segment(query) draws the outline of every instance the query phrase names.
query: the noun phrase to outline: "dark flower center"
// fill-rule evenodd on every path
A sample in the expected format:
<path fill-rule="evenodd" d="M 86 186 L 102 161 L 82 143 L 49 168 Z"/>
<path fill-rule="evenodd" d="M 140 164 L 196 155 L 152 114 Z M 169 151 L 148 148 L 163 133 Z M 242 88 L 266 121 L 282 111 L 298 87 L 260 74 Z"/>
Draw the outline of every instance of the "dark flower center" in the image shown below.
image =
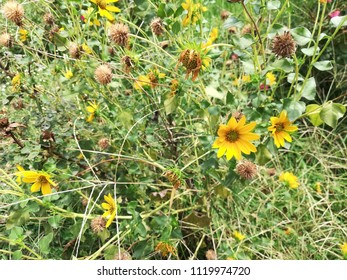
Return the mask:
<path fill-rule="evenodd" d="M 231 130 L 233 131 L 228 132 L 226 136 L 226 139 L 230 142 L 235 142 L 239 137 L 239 136 L 238 132 Z"/>
<path fill-rule="evenodd" d="M 42 183 L 40 184 L 47 183 L 48 182 L 45 176 L 41 175 L 40 175 L 37 180 L 37 182 Z"/>
<path fill-rule="evenodd" d="M 284 130 L 284 124 L 283 123 L 279 123 L 275 125 L 276 132 L 280 132 Z"/>
<path fill-rule="evenodd" d="M 105 0 L 99 0 L 98 2 L 97 0 L 97 5 L 102 9 L 106 9 L 107 3 Z"/>

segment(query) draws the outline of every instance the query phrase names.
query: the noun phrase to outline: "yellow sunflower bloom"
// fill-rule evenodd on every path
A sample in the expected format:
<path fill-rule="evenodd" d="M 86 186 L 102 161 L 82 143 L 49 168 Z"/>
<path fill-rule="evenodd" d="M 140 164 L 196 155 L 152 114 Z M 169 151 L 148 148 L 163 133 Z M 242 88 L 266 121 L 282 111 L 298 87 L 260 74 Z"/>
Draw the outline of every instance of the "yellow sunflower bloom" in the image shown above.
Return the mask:
<path fill-rule="evenodd" d="M 119 1 L 117 0 L 90 0 L 90 1 L 98 6 L 98 9 L 100 16 L 105 17 L 110 21 L 114 21 L 115 18 L 113 16 L 110 12 L 115 12 L 117 13 L 121 11 L 119 8 L 108 4 L 113 3 L 115 3 Z"/>
<path fill-rule="evenodd" d="M 28 31 L 23 29 L 19 29 L 18 34 L 19 32 L 19 38 L 21 42 L 25 42 L 27 39 L 28 35 Z"/>
<path fill-rule="evenodd" d="M 292 143 L 292 139 L 289 133 L 298 130 L 298 127 L 292 124 L 289 120 L 287 116 L 287 112 L 286 111 L 282 111 L 279 117 L 270 117 L 271 125 L 268 129 L 271 133 L 272 137 L 274 137 L 274 142 L 278 149 L 280 146 L 284 147 L 285 140 Z"/>
<path fill-rule="evenodd" d="M 292 173 L 290 172 L 283 172 L 279 177 L 279 181 L 283 182 L 284 183 L 289 187 L 293 189 L 294 189 L 298 188 L 299 184 L 298 178 Z"/>
<path fill-rule="evenodd" d="M 275 83 L 276 85 L 276 77 L 272 72 L 268 72 L 266 75 L 266 84 L 270 86 L 274 85 Z"/>
<path fill-rule="evenodd" d="M 17 176 L 16 182 L 19 183 L 34 183 L 31 187 L 31 192 L 37 192 L 41 191 L 43 195 L 49 194 L 52 193 L 51 185 L 52 186 L 56 187 L 56 183 L 55 183 L 51 180 L 51 176 L 44 172 L 40 171 L 28 171 L 24 170 L 24 168 L 18 165 L 17 164 L 17 169 L 20 170 L 14 174 Z"/>
<path fill-rule="evenodd" d="M 87 122 L 92 122 L 98 109 L 99 109 L 99 104 L 97 104 L 94 100 L 93 102 L 89 101 L 88 104 L 90 105 L 86 107 L 87 110 L 90 114 L 88 118 L 87 117 Z"/>
<path fill-rule="evenodd" d="M 218 130 L 218 136 L 219 136 L 212 146 L 214 148 L 218 148 L 217 158 L 221 158 L 225 153 L 228 161 L 229 160 L 234 157 L 238 160 L 242 159 L 241 158 L 241 153 L 250 154 L 251 152 L 255 152 L 257 151 L 256 147 L 249 141 L 257 140 L 261 137 L 259 135 L 250 132 L 255 128 L 257 122 L 252 122 L 246 125 L 246 117 L 242 116 L 238 123 L 235 118 L 236 117 L 231 117 L 227 124 L 228 125 L 221 124 Z"/>
<path fill-rule="evenodd" d="M 347 255 L 347 242 L 345 242 L 341 245 L 340 246 L 342 254 Z"/>
<path fill-rule="evenodd" d="M 201 3 L 194 4 L 194 2 L 190 0 L 185 0 L 187 1 L 180 6 L 184 7 L 182 8 L 187 11 L 187 13 L 183 19 L 182 23 L 184 27 L 191 23 L 194 24 L 199 20 L 203 12 L 207 11 L 207 8 L 200 4 Z"/>
<path fill-rule="evenodd" d="M 73 74 L 71 70 L 67 70 L 64 74 L 65 78 L 67 79 L 71 79 L 73 76 Z"/>
<path fill-rule="evenodd" d="M 106 228 L 108 228 L 110 226 L 114 219 L 116 214 L 117 208 L 114 200 L 110 193 L 109 194 L 104 196 L 104 200 L 107 201 L 101 204 L 102 208 L 106 210 L 102 216 L 103 217 L 108 219 L 106 224 Z"/>
<path fill-rule="evenodd" d="M 94 25 L 99 26 L 101 25 L 99 20 L 96 18 L 92 18 L 92 16 L 94 9 L 91 7 L 89 7 L 87 11 L 84 13 L 82 18 L 85 23 L 86 23 L 90 22 L 89 23 L 90 26 Z"/>

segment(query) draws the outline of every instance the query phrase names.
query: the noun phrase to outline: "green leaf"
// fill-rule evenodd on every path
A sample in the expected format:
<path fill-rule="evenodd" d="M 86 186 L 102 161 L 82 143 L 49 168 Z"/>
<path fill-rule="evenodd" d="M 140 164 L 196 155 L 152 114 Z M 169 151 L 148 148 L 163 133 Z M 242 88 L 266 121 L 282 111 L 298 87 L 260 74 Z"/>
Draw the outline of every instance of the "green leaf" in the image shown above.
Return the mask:
<path fill-rule="evenodd" d="M 53 227 L 51 228 L 57 229 L 59 226 L 59 224 L 61 220 L 61 216 L 57 215 L 56 215 L 52 217 L 51 216 L 48 220 L 48 223 Z"/>
<path fill-rule="evenodd" d="M 281 2 L 277 0 L 272 0 L 274 1 L 268 1 L 267 4 L 267 10 L 276 10 L 280 8 L 281 4 Z"/>
<path fill-rule="evenodd" d="M 337 27 L 342 23 L 341 27 L 342 26 L 347 26 L 347 15 L 343 15 L 345 16 L 338 16 L 334 17 L 331 19 L 331 23 L 336 27 Z"/>
<path fill-rule="evenodd" d="M 179 6 L 175 12 L 174 14 L 174 18 L 175 18 L 181 15 L 184 10 L 182 6 Z"/>
<path fill-rule="evenodd" d="M 306 82 L 303 89 L 302 89 L 302 85 L 298 85 L 298 91 L 300 91 L 302 90 L 302 97 L 306 98 L 308 100 L 314 100 L 316 93 L 316 83 L 314 77 L 310 77 Z"/>
<path fill-rule="evenodd" d="M 177 35 L 180 31 L 181 29 L 181 23 L 178 21 L 177 21 L 172 25 L 172 29 L 173 33 Z"/>
<path fill-rule="evenodd" d="M 272 156 L 272 155 L 268 149 L 267 149 L 265 145 L 260 144 L 257 148 L 256 157 L 256 162 L 260 165 L 264 165 L 271 160 Z"/>
<path fill-rule="evenodd" d="M 11 231 L 9 235 L 9 239 L 12 240 L 16 240 L 20 238 L 21 236 L 22 238 L 23 232 L 23 228 L 19 227 L 14 227 Z"/>
<path fill-rule="evenodd" d="M 313 66 L 317 69 L 321 71 L 325 71 L 330 70 L 333 68 L 332 62 L 328 60 L 324 61 L 319 61 L 314 63 Z"/>
<path fill-rule="evenodd" d="M 314 55 L 314 51 L 315 47 L 311 47 L 309 48 L 302 48 L 301 50 L 305 55 L 310 56 L 310 57 Z M 321 48 L 317 47 L 316 52 L 315 54 L 319 53 L 320 49 Z"/>
<path fill-rule="evenodd" d="M 177 109 L 178 105 L 178 100 L 176 96 L 169 96 L 164 102 L 164 106 L 166 114 L 168 115 L 172 113 Z"/>
<path fill-rule="evenodd" d="M 217 89 L 210 85 L 211 86 L 207 86 L 205 90 L 206 90 L 206 94 L 211 97 L 219 99 L 224 100 L 226 95 L 226 92 L 217 91 Z"/>
<path fill-rule="evenodd" d="M 294 69 L 293 66 L 287 58 L 283 59 L 276 60 L 273 64 L 272 62 L 271 66 L 275 69 L 280 69 L 287 73 L 293 72 Z"/>
<path fill-rule="evenodd" d="M 320 113 L 321 118 L 324 122 L 325 123 L 333 128 L 336 128 L 338 120 L 344 115 L 346 111 L 346 107 L 342 104 L 341 104 L 329 102 L 324 104 L 323 103 L 322 109 Z"/>
<path fill-rule="evenodd" d="M 157 13 L 158 17 L 163 18 L 165 18 L 166 14 L 165 16 L 165 3 L 161 3 L 158 8 L 158 9 Z"/>
<path fill-rule="evenodd" d="M 288 113 L 288 117 L 290 120 L 294 120 L 301 116 L 302 114 L 305 110 L 306 106 L 304 102 L 300 101 L 295 101 L 288 98 L 283 100 L 283 109 L 285 109 Z"/>
<path fill-rule="evenodd" d="M 39 240 L 38 244 L 40 249 L 43 254 L 48 254 L 50 250 L 49 246 L 51 242 L 53 239 L 53 234 L 52 232 L 50 233 Z"/>
<path fill-rule="evenodd" d="M 22 252 L 21 250 L 17 250 L 13 252 L 12 257 L 13 260 L 21 260 L 22 258 Z"/>
<path fill-rule="evenodd" d="M 308 115 L 311 122 L 314 126 L 318 126 L 322 124 L 323 122 L 323 121 L 320 117 L 321 108 L 323 108 L 319 105 L 315 104 L 311 104 L 306 107 L 306 114 Z"/>
<path fill-rule="evenodd" d="M 310 42 L 311 40 L 312 35 L 310 31 L 307 28 L 303 27 L 298 27 L 291 30 L 291 33 L 296 42 L 299 46 L 303 46 Z"/>
<path fill-rule="evenodd" d="M 231 196 L 231 192 L 230 189 L 229 189 L 222 185 L 219 185 L 215 187 L 215 193 L 222 198 L 225 199 Z"/>
<path fill-rule="evenodd" d="M 126 111 L 122 111 L 118 116 L 119 121 L 120 121 L 125 128 L 128 129 L 132 126 L 133 122 L 133 116 L 130 112 Z"/>

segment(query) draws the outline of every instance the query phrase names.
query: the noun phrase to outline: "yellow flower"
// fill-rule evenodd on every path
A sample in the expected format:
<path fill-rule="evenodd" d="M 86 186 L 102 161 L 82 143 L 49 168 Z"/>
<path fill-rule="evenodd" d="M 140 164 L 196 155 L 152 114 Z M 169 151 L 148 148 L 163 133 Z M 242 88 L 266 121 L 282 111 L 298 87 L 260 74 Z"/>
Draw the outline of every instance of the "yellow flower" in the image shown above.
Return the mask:
<path fill-rule="evenodd" d="M 41 190 L 42 194 L 44 195 L 52 193 L 51 185 L 52 186 L 56 187 L 56 184 L 51 180 L 51 176 L 44 172 L 40 171 L 28 171 L 24 170 L 24 168 L 18 165 L 17 164 L 17 169 L 20 170 L 14 174 L 17 176 L 16 182 L 19 183 L 34 183 L 31 187 L 31 192 L 38 192 Z"/>
<path fill-rule="evenodd" d="M 73 76 L 73 72 L 72 74 L 71 70 L 67 70 L 64 74 L 65 78 L 68 79 L 72 78 Z"/>
<path fill-rule="evenodd" d="M 341 246 L 340 244 L 341 252 L 345 255 L 347 255 L 347 242 L 344 242 Z"/>
<path fill-rule="evenodd" d="M 316 190 L 318 194 L 322 194 L 321 185 L 321 183 L 320 182 L 316 182 Z"/>
<path fill-rule="evenodd" d="M 279 177 L 279 181 L 283 182 L 284 183 L 289 187 L 293 189 L 294 189 L 298 188 L 299 184 L 298 179 L 293 173 L 289 172 L 283 172 Z"/>
<path fill-rule="evenodd" d="M 86 107 L 87 110 L 90 114 L 88 118 L 87 117 L 87 122 L 92 122 L 98 109 L 99 109 L 99 104 L 97 104 L 94 100 L 93 102 L 89 101 L 88 102 L 89 106 Z"/>
<path fill-rule="evenodd" d="M 274 85 L 276 82 L 276 77 L 272 72 L 268 72 L 266 75 L 266 84 L 270 86 Z"/>
<path fill-rule="evenodd" d="M 84 52 L 88 54 L 92 54 L 93 51 L 92 50 L 87 44 L 82 44 L 82 48 Z"/>
<path fill-rule="evenodd" d="M 140 75 L 134 83 L 134 87 L 135 89 L 141 91 L 139 90 L 143 90 L 146 87 L 151 86 L 151 84 L 152 84 L 149 76 L 147 75 Z"/>
<path fill-rule="evenodd" d="M 117 208 L 114 200 L 110 193 L 108 195 L 104 195 L 104 200 L 107 201 L 101 204 L 102 208 L 106 210 L 102 216 L 103 217 L 108 219 L 107 223 L 106 224 L 106 228 L 108 228 L 111 224 L 113 221 L 115 217 Z"/>
<path fill-rule="evenodd" d="M 233 233 L 234 237 L 240 241 L 244 240 L 246 236 L 237 231 L 234 231 Z"/>
<path fill-rule="evenodd" d="M 242 82 L 247 83 L 251 82 L 251 78 L 250 75 L 245 75 L 243 76 L 242 77 Z"/>
<path fill-rule="evenodd" d="M 213 42 L 217 39 L 218 35 L 218 28 L 213 28 L 209 35 L 209 38 L 207 42 L 203 44 L 202 45 L 202 49 L 204 49 L 213 44 Z"/>
<path fill-rule="evenodd" d="M 292 142 L 292 139 L 289 133 L 298 130 L 298 127 L 292 124 L 289 120 L 287 116 L 287 112 L 286 111 L 282 111 L 279 117 L 272 117 L 270 118 L 271 122 L 271 126 L 267 128 L 271 133 L 272 137 L 274 137 L 274 142 L 278 149 L 280 146 L 284 147 L 284 140 L 289 141 L 287 142 Z"/>
<path fill-rule="evenodd" d="M 227 124 L 228 125 L 221 124 L 218 130 L 218 137 L 211 148 L 219 148 L 217 155 L 218 158 L 222 157 L 226 153 L 227 161 L 234 157 L 238 160 L 242 159 L 241 158 L 241 153 L 249 154 L 252 152 L 256 152 L 256 147 L 249 141 L 257 140 L 261 137 L 259 135 L 250 132 L 255 128 L 257 122 L 252 122 L 246 125 L 246 117 L 243 115 L 238 123 L 235 118 L 236 117 L 231 117 Z"/>
<path fill-rule="evenodd" d="M 94 25 L 99 26 L 101 25 L 99 20 L 95 17 L 93 20 L 92 17 L 91 17 L 94 10 L 92 7 L 89 7 L 87 11 L 83 15 L 83 21 L 86 23 L 90 22 L 89 23 L 90 26 Z"/>
<path fill-rule="evenodd" d="M 175 248 L 171 245 L 167 243 L 163 242 L 159 242 L 154 250 L 160 252 L 163 257 L 165 257 L 170 253 L 175 256 L 177 256 L 177 253 Z"/>
<path fill-rule="evenodd" d="M 19 34 L 19 38 L 21 42 L 25 42 L 27 39 L 28 33 L 29 32 L 23 29 L 19 29 L 19 31 L 18 31 L 20 35 Z"/>
<path fill-rule="evenodd" d="M 117 13 L 121 11 L 119 8 L 108 4 L 118 2 L 118 0 L 89 0 L 98 6 L 98 9 L 100 16 L 106 17 L 108 20 L 112 22 L 115 19 L 110 12 L 115 12 Z"/>
<path fill-rule="evenodd" d="M 194 24 L 199 20 L 203 12 L 207 11 L 207 8 L 200 4 L 201 3 L 194 4 L 194 2 L 190 0 L 186 0 L 186 2 L 182 4 L 183 9 L 187 11 L 187 13 L 184 18 L 182 22 L 183 26 L 186 26 L 191 23 Z"/>
<path fill-rule="evenodd" d="M 17 87 L 20 85 L 20 74 L 18 73 L 12 78 L 11 82 L 12 86 Z"/>

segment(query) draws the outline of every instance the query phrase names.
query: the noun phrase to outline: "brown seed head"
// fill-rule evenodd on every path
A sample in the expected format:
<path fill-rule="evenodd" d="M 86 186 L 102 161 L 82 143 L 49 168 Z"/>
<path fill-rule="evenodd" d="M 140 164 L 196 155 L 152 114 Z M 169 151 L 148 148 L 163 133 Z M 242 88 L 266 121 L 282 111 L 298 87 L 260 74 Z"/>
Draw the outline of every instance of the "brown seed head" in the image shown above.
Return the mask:
<path fill-rule="evenodd" d="M 294 56 L 293 55 L 296 50 L 296 44 L 294 40 L 289 31 L 285 31 L 282 35 L 276 35 L 273 40 L 272 43 L 272 51 L 276 56 L 281 58 Z"/>
<path fill-rule="evenodd" d="M 247 24 L 242 28 L 241 33 L 242 35 L 249 34 L 252 32 L 252 28 L 251 24 Z"/>
<path fill-rule="evenodd" d="M 159 43 L 159 46 L 163 48 L 164 49 L 165 49 L 169 46 L 170 42 L 166 40 L 167 41 L 163 41 Z"/>
<path fill-rule="evenodd" d="M 131 68 L 133 67 L 133 62 L 131 58 L 132 57 L 125 55 L 127 56 L 122 57 L 121 61 L 122 61 L 124 71 L 127 73 L 129 73 Z"/>
<path fill-rule="evenodd" d="M 103 64 L 99 66 L 98 66 L 94 74 L 95 74 L 95 78 L 100 84 L 105 85 L 111 82 L 112 78 L 112 70 L 108 64 Z"/>
<path fill-rule="evenodd" d="M 233 26 L 232 26 L 228 28 L 228 32 L 231 34 L 236 34 L 237 32 L 237 27 Z"/>
<path fill-rule="evenodd" d="M 0 129 L 3 129 L 8 127 L 9 125 L 9 121 L 7 117 L 3 118 L 0 118 Z"/>
<path fill-rule="evenodd" d="M 153 33 L 157 36 L 163 35 L 162 34 L 164 30 L 163 26 L 163 22 L 162 22 L 161 18 L 156 18 L 152 20 L 150 25 L 152 32 Z"/>
<path fill-rule="evenodd" d="M 132 257 L 129 252 L 128 252 L 122 248 L 121 247 L 120 252 L 117 251 L 114 257 L 114 260 L 132 260 Z"/>
<path fill-rule="evenodd" d="M 114 23 L 116 24 L 112 24 L 109 29 L 109 36 L 111 40 L 112 41 L 118 45 L 120 46 L 127 47 L 129 42 L 129 30 L 128 26 L 122 23 Z"/>
<path fill-rule="evenodd" d="M 211 249 L 207 251 L 205 255 L 207 260 L 217 260 L 217 256 L 214 250 Z"/>
<path fill-rule="evenodd" d="M 81 201 L 82 204 L 85 208 L 88 204 L 88 199 L 86 198 L 82 198 Z"/>
<path fill-rule="evenodd" d="M 276 175 L 276 169 L 274 168 L 270 168 L 266 170 L 266 172 L 269 176 L 273 176 Z"/>
<path fill-rule="evenodd" d="M 225 10 L 223 10 L 220 15 L 222 20 L 224 21 L 225 20 L 230 16 L 230 12 Z"/>
<path fill-rule="evenodd" d="M 253 162 L 246 160 L 242 160 L 236 167 L 236 172 L 241 178 L 249 180 L 254 178 L 257 174 L 257 167 Z"/>
<path fill-rule="evenodd" d="M 232 117 L 233 117 L 239 122 L 240 119 L 242 118 L 243 114 L 241 111 L 236 111 L 232 113 Z"/>
<path fill-rule="evenodd" d="M 75 43 L 71 43 L 69 46 L 69 53 L 72 58 L 79 59 L 81 56 L 82 47 Z"/>
<path fill-rule="evenodd" d="M 98 146 L 99 146 L 101 150 L 103 150 L 107 149 L 110 145 L 109 139 L 107 138 L 101 138 L 98 142 Z"/>
<path fill-rule="evenodd" d="M 12 45 L 13 40 L 12 39 L 11 35 L 8 33 L 4 33 L 0 35 L 0 45 L 6 47 L 11 47 Z"/>
<path fill-rule="evenodd" d="M 45 24 L 50 25 L 54 25 L 55 20 L 53 15 L 50 13 L 46 13 L 43 17 L 43 19 L 45 23 Z"/>
<path fill-rule="evenodd" d="M 92 218 L 91 225 L 92 231 L 97 234 L 98 233 L 102 232 L 106 227 L 106 223 L 105 219 L 101 216 L 99 216 L 93 219 Z"/>
<path fill-rule="evenodd" d="M 18 100 L 13 102 L 12 105 L 14 109 L 19 110 L 23 109 L 24 107 L 23 101 L 20 97 Z"/>
<path fill-rule="evenodd" d="M 12 0 L 8 2 L 3 6 L 3 13 L 5 17 L 6 18 L 11 21 L 15 23 L 16 25 L 21 26 L 24 15 L 24 9 L 22 5 L 15 1 Z"/>
<path fill-rule="evenodd" d="M 200 56 L 199 53 L 194 50 L 185 49 L 181 54 L 179 59 L 179 63 L 182 63 L 185 68 L 187 69 L 186 78 L 188 77 L 191 72 L 192 74 L 192 80 L 194 81 L 197 77 L 202 66 L 202 61 Z"/>

